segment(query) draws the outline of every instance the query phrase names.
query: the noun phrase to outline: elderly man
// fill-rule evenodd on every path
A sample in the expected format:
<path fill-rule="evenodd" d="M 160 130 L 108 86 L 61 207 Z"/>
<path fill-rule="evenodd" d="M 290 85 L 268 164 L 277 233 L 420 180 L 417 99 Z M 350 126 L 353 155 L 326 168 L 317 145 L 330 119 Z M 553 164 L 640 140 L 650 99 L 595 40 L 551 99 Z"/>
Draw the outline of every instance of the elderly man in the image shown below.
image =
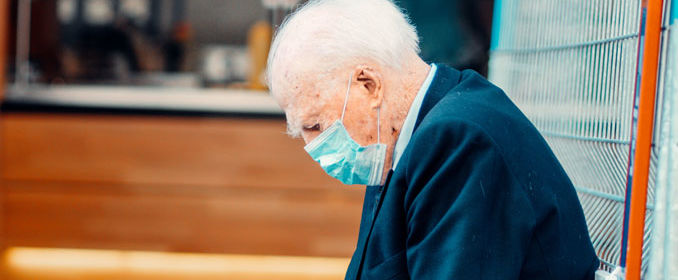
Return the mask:
<path fill-rule="evenodd" d="M 401 11 L 389 0 L 311 0 L 285 22 L 276 35 L 269 57 L 268 79 L 272 94 L 286 113 L 289 133 L 307 142 L 305 149 L 327 173 L 346 184 L 367 185 L 357 247 L 347 272 L 346 279 L 590 279 L 599 264 L 589 238 L 582 210 L 572 184 L 547 144 L 536 129 L 503 92 L 473 71 L 460 71 L 441 65 L 427 65 L 418 57 L 418 38 L 415 30 Z"/>

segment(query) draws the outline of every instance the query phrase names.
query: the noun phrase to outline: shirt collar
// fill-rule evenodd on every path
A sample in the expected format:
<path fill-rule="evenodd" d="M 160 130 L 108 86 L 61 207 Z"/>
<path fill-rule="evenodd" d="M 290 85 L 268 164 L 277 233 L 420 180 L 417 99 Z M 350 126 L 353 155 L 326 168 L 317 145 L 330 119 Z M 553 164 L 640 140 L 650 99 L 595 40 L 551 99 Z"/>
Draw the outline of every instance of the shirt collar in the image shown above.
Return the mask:
<path fill-rule="evenodd" d="M 420 88 L 412 103 L 404 122 L 400 133 L 395 145 L 393 157 L 393 163 L 392 170 L 395 170 L 400 159 L 411 138 L 415 124 L 425 96 L 430 86 L 437 71 L 437 67 L 435 64 L 431 64 L 431 68 L 426 78 Z"/>

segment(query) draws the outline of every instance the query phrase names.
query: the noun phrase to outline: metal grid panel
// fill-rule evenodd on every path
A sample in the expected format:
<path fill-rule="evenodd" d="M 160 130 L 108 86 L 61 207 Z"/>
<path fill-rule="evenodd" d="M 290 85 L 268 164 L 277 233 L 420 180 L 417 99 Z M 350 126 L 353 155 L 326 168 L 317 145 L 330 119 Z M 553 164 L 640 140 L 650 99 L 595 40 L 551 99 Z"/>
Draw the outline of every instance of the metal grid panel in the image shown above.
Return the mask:
<path fill-rule="evenodd" d="M 501 19 L 490 63 L 490 79 L 502 88 L 533 122 L 542 133 L 560 160 L 576 187 L 586 216 L 593 244 L 602 262 L 601 268 L 609 271 L 619 264 L 620 259 L 625 189 L 627 175 L 638 50 L 640 11 L 640 0 L 503 0 L 497 11 Z M 650 202 L 654 192 L 650 190 Z M 648 224 L 653 220 L 649 214 Z"/>

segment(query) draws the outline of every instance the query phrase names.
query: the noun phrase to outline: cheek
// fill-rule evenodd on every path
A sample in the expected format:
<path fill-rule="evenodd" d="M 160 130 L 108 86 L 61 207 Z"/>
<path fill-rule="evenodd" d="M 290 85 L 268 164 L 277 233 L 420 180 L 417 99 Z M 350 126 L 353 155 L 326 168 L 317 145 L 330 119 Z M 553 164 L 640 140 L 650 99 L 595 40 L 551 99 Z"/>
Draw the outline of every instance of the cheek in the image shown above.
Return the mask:
<path fill-rule="evenodd" d="M 321 132 L 302 132 L 302 137 L 305 143 L 306 144 L 307 144 L 314 140 L 320 133 Z"/>
<path fill-rule="evenodd" d="M 360 119 L 359 122 L 361 126 L 361 127 L 365 127 L 369 125 L 370 123 L 369 121 L 363 118 L 364 119 Z"/>
<path fill-rule="evenodd" d="M 304 132 L 302 134 L 302 138 L 304 142 L 306 145 L 311 142 L 313 138 L 311 138 L 309 134 Z"/>
<path fill-rule="evenodd" d="M 374 143 L 376 140 L 376 129 L 369 125 L 371 122 L 361 121 L 356 121 L 348 128 L 350 136 L 357 142 L 362 146 L 368 145 Z"/>

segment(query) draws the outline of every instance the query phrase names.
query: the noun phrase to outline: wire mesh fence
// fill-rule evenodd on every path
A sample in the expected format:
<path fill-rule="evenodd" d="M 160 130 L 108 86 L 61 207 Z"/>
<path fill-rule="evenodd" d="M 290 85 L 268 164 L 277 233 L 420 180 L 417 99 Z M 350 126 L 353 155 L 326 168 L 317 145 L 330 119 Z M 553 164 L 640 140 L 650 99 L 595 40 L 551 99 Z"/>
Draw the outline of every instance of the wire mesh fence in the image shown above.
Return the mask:
<path fill-rule="evenodd" d="M 495 38 L 490 63 L 490 80 L 502 88 L 539 129 L 561 162 L 577 189 L 586 217 L 592 241 L 601 261 L 601 269 L 610 271 L 620 264 L 626 185 L 629 169 L 629 151 L 632 135 L 632 126 L 637 67 L 639 60 L 640 0 L 502 0 L 497 6 Z M 649 254 L 654 192 L 654 182 L 658 150 L 656 145 L 652 152 L 644 254 Z"/>

